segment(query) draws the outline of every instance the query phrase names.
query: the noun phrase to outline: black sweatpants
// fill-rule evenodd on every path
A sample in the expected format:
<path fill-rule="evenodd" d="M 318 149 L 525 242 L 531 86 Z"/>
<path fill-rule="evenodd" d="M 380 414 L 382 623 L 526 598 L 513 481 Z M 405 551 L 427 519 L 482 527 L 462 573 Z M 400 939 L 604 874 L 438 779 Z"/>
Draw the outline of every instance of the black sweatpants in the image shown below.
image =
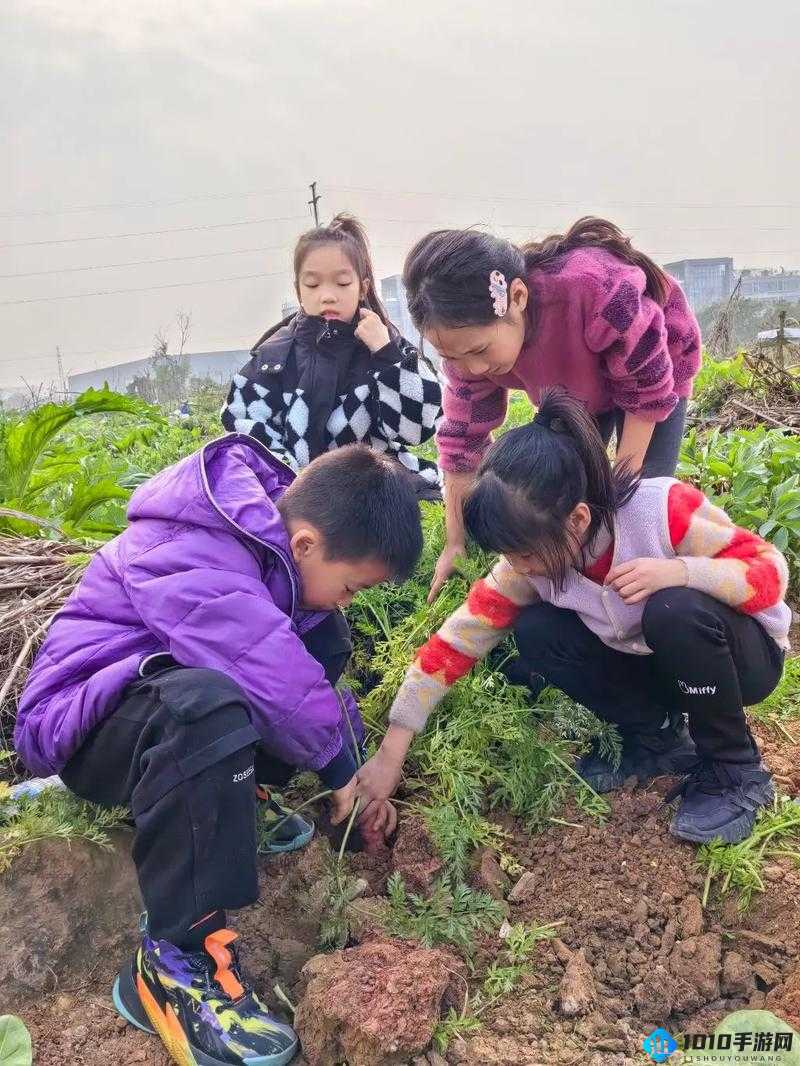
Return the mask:
<path fill-rule="evenodd" d="M 781 677 L 784 653 L 758 622 L 703 593 L 678 586 L 653 594 L 645 604 L 641 628 L 652 655 L 627 654 L 608 647 L 586 626 L 575 612 L 540 603 L 521 612 L 515 631 L 522 671 L 558 688 L 603 719 L 616 723 L 623 732 L 652 732 L 660 728 L 668 714 L 685 713 L 699 756 L 721 761 L 744 762 L 757 757 L 757 749 L 745 719 L 744 706 L 760 702 L 774 689 Z"/>
<path fill-rule="evenodd" d="M 674 476 L 678 460 L 681 442 L 684 434 L 687 403 L 686 399 L 680 399 L 671 413 L 665 420 L 656 423 L 652 438 L 646 452 L 642 469 L 642 476 L 649 477 Z M 604 443 L 608 445 L 613 433 L 616 432 L 617 446 L 621 440 L 625 415 L 623 410 L 617 408 L 594 417 Z"/>
<path fill-rule="evenodd" d="M 189 927 L 210 912 L 237 909 L 255 902 L 258 897 L 255 784 L 284 784 L 295 770 L 266 752 L 251 721 L 247 698 L 237 683 L 223 673 L 209 669 L 180 667 L 167 655 L 146 663 L 145 676 L 128 685 L 115 712 L 95 728 L 61 773 L 63 781 L 80 797 L 105 806 L 122 805 L 130 807 L 136 828 L 133 856 L 152 935 L 180 945 L 189 942 Z M 302 637 L 307 649 L 321 663 L 331 684 L 337 683 L 352 650 L 348 622 L 336 611 Z"/>

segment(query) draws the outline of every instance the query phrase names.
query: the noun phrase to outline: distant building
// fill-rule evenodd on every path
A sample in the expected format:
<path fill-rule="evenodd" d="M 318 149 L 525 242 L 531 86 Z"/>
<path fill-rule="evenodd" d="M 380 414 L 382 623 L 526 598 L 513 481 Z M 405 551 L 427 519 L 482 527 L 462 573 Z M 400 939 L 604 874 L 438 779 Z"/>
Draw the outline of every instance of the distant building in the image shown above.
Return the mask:
<path fill-rule="evenodd" d="M 792 302 L 800 300 L 800 271 L 794 271 L 767 269 L 761 270 L 747 269 L 742 271 L 741 293 L 744 298 Z"/>
<path fill-rule="evenodd" d="M 299 309 L 299 305 L 294 297 L 285 298 L 281 305 L 281 316 L 282 320 L 297 312 Z"/>
<path fill-rule="evenodd" d="M 106 383 L 111 390 L 123 392 L 136 377 L 146 374 L 150 361 L 150 356 L 97 370 L 71 375 L 67 378 L 70 392 L 77 393 L 82 392 L 89 388 L 102 389 Z M 222 351 L 186 354 L 191 377 L 208 378 L 220 384 L 228 382 L 233 374 L 239 371 L 248 360 L 250 353 L 245 350 Z"/>
<path fill-rule="evenodd" d="M 665 264 L 664 269 L 680 283 L 692 308 L 697 311 L 713 303 L 726 299 L 731 295 L 735 282 L 733 263 L 732 257 L 687 259 Z"/>
<path fill-rule="evenodd" d="M 408 307 L 406 292 L 400 275 L 394 275 L 381 280 L 381 295 L 383 303 L 390 319 L 404 337 L 413 343 L 417 343 L 419 335 L 411 317 Z"/>

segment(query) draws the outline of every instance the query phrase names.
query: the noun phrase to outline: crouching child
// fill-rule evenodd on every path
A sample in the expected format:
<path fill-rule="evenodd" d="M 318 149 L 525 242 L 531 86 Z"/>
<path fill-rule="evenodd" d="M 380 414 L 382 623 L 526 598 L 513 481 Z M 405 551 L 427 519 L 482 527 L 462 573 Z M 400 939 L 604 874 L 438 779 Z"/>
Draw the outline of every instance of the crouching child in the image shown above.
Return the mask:
<path fill-rule="evenodd" d="M 295 476 L 252 437 L 234 434 L 211 443 L 138 488 L 129 505 L 127 530 L 100 550 L 47 634 L 21 700 L 15 734 L 17 750 L 33 774 L 59 774 L 75 794 L 94 803 L 129 806 L 136 829 L 133 854 L 146 911 L 141 946 L 114 986 L 115 1005 L 128 1021 L 161 1037 L 176 1063 L 276 1066 L 289 1062 L 298 1048 L 294 1031 L 269 1013 L 240 970 L 236 940 L 226 914 L 257 901 L 257 795 L 270 802 L 265 786 L 284 783 L 295 768 L 315 770 L 332 792 L 332 821 L 339 823 L 351 813 L 356 793 L 354 737 L 361 743 L 363 731 L 354 701 L 333 690 L 352 649 L 342 610 L 360 589 L 409 575 L 421 552 L 422 540 L 415 483 L 400 465 L 358 444 L 327 453 Z M 303 843 L 312 829 L 296 816 L 277 833 L 276 848 L 286 850 Z"/>

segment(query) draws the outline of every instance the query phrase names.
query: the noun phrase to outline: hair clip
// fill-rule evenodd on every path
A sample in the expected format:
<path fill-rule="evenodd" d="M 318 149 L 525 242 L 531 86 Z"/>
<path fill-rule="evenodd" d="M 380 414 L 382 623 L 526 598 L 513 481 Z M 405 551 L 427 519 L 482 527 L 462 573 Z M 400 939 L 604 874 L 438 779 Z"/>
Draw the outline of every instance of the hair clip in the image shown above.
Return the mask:
<path fill-rule="evenodd" d="M 508 308 L 508 287 L 506 279 L 502 272 L 495 270 L 490 273 L 489 284 L 489 292 L 493 302 L 494 314 L 498 317 L 504 317 Z"/>

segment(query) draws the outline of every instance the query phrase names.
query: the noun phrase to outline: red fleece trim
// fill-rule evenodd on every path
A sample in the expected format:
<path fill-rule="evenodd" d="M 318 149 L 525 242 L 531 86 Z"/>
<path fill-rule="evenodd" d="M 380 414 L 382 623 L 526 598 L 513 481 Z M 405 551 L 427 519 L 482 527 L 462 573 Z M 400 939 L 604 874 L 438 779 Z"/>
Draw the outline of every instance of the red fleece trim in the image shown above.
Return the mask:
<path fill-rule="evenodd" d="M 445 684 L 449 686 L 467 674 L 475 664 L 477 660 L 458 651 L 435 633 L 420 649 L 417 657 L 417 661 L 421 669 L 427 674 L 433 676 L 443 674 Z"/>
<path fill-rule="evenodd" d="M 672 485 L 669 490 L 667 507 L 668 513 L 668 527 L 672 547 L 676 548 L 684 539 L 688 531 L 693 515 L 705 501 L 705 495 L 693 486 L 679 482 Z"/>
<path fill-rule="evenodd" d="M 467 603 L 468 608 L 473 615 L 482 619 L 494 628 L 508 628 L 512 626 L 520 612 L 520 608 L 505 596 L 489 586 L 484 579 L 479 579 L 472 586 L 468 594 Z"/>
<path fill-rule="evenodd" d="M 613 559 L 615 545 L 612 541 L 605 553 L 594 562 L 586 567 L 583 572 L 584 576 L 596 583 L 602 585 L 606 577 L 610 571 Z"/>

